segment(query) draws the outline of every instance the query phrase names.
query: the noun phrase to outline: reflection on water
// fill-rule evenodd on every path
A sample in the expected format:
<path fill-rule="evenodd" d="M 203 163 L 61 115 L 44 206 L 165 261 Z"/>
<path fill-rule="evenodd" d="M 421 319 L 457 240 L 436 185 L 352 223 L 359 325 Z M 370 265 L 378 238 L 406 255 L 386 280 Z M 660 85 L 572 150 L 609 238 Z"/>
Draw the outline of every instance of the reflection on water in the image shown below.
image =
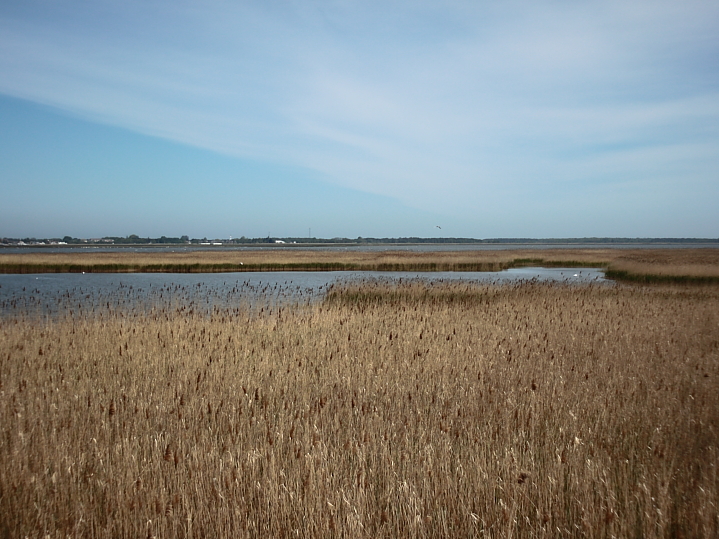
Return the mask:
<path fill-rule="evenodd" d="M 147 273 L 125 274 L 64 274 L 0 275 L 0 315 L 29 315 L 86 314 L 105 309 L 166 309 L 192 313 L 211 313 L 214 309 L 239 308 L 260 303 L 268 305 L 284 305 L 292 303 L 308 303 L 321 298 L 330 285 L 336 283 L 358 280 L 381 280 L 396 281 L 418 279 L 429 282 L 467 281 L 504 283 L 531 280 L 574 283 L 607 282 L 602 271 L 590 268 L 517 268 L 499 272 L 275 272 L 189 274 Z"/>

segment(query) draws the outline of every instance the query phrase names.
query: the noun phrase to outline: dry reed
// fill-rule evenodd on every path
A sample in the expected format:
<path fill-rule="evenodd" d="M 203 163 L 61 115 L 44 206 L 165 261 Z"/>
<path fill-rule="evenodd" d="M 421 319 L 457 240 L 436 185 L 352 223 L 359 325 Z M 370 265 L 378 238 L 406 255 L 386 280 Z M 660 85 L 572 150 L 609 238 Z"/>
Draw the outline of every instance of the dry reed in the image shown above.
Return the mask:
<path fill-rule="evenodd" d="M 36 253 L 0 254 L 0 273 L 95 272 L 207 272 L 369 270 L 380 271 L 499 271 L 507 268 L 532 265 L 537 266 L 567 267 L 588 266 L 605 268 L 612 279 L 649 282 L 719 283 L 719 248 L 682 249 L 657 249 L 575 248 L 563 249 L 448 251 L 417 252 L 409 251 L 352 251 L 270 250 L 264 249 L 236 251 L 226 250 L 182 252 L 138 252 L 116 251 L 110 252 Z"/>
<path fill-rule="evenodd" d="M 703 287 L 653 287 L 575 286 L 528 283 L 505 285 L 363 283 L 333 288 L 321 304 L 217 310 L 205 317 L 163 307 L 149 312 L 129 308 L 37 322 L 7 316 L 0 321 L 0 534 L 5 537 L 518 537 L 716 537 L 719 531 L 719 289 Z"/>

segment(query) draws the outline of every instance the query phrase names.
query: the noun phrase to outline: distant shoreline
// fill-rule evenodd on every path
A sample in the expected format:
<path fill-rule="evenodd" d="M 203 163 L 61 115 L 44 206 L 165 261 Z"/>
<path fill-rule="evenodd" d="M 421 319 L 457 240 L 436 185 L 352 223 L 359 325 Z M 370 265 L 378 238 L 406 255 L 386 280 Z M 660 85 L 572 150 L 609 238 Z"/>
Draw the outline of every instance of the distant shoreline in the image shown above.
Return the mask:
<path fill-rule="evenodd" d="M 135 237 L 138 241 L 128 238 L 111 237 L 95 239 L 81 239 L 65 237 L 66 242 L 56 238 L 46 239 L 27 238 L 23 239 L 9 238 L 0 238 L 0 249 L 11 248 L 49 248 L 68 249 L 84 247 L 123 248 L 174 248 L 181 247 L 214 249 L 232 247 L 248 247 L 261 249 L 269 247 L 280 248 L 332 247 L 384 246 L 457 245 L 555 245 L 598 246 L 631 245 L 698 245 L 719 246 L 719 238 L 551 238 L 547 239 L 533 238 L 497 238 L 487 239 L 465 238 L 422 238 L 416 237 L 394 238 L 335 238 L 331 239 L 279 237 L 232 239 L 202 239 L 182 240 L 178 238 L 149 238 L 145 240 Z"/>

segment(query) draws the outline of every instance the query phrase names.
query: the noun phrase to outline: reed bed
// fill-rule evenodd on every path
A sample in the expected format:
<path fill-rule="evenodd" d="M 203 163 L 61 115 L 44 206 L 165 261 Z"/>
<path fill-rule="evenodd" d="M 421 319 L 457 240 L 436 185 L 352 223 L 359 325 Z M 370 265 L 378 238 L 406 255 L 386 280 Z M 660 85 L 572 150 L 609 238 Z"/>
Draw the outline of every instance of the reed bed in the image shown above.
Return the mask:
<path fill-rule="evenodd" d="M 281 271 L 350 271 L 364 270 L 387 271 L 497 271 L 507 268 L 512 261 L 512 255 L 490 252 L 485 256 L 478 256 L 477 252 L 435 252 L 381 251 L 338 251 L 274 250 L 260 249 L 241 251 L 148 252 L 56 253 L 36 253 L 0 254 L 0 272 L 9 273 L 78 272 L 210 272 Z"/>
<path fill-rule="evenodd" d="M 0 273 L 43 273 L 92 272 L 115 273 L 138 272 L 190 273 L 280 271 L 499 271 L 514 267 L 531 266 L 560 267 L 598 267 L 606 269 L 608 277 L 619 280 L 649 283 L 676 283 L 713 284 L 719 283 L 719 248 L 683 249 L 577 249 L 498 250 L 413 252 L 409 251 L 354 251 L 270 250 L 264 249 L 237 251 L 223 250 L 183 252 L 136 252 L 32 253 L 0 254 Z"/>
<path fill-rule="evenodd" d="M 332 287 L 323 302 L 225 307 L 200 314 L 164 305 L 152 310 L 110 308 L 38 321 L 10 315 L 0 320 L 0 537 L 716 537 L 719 533 L 719 289 L 700 286 L 575 286 L 527 282 L 511 285 L 439 284 L 366 282 Z"/>
<path fill-rule="evenodd" d="M 702 283 L 719 283 L 719 249 L 693 249 L 683 253 L 681 249 L 658 250 L 637 251 L 629 253 L 621 253 L 613 259 L 608 269 L 607 275 L 612 278 L 647 283 L 665 283 L 669 282 Z"/>

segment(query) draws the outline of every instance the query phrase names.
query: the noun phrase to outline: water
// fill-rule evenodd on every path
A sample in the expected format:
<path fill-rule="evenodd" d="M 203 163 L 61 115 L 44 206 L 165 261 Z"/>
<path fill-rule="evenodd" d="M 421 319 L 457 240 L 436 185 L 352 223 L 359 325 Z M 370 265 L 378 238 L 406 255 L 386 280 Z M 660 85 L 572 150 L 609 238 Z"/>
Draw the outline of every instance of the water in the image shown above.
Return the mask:
<path fill-rule="evenodd" d="M 276 250 L 337 251 L 383 252 L 388 251 L 436 252 L 451 251 L 479 251 L 567 249 L 662 249 L 719 248 L 719 242 L 715 241 L 702 242 L 592 243 L 497 243 L 475 244 L 428 243 L 414 244 L 259 244 L 208 246 L 196 245 L 159 245 L 129 246 L 91 245 L 0 247 L 0 253 L 5 254 L 32 253 L 142 252 L 164 252 L 239 251 Z"/>
<path fill-rule="evenodd" d="M 216 308 L 231 308 L 262 303 L 277 305 L 318 301 L 332 284 L 362 279 L 395 281 L 417 279 L 429 282 L 448 281 L 474 281 L 484 283 L 495 282 L 500 283 L 527 280 L 575 283 L 609 283 L 601 270 L 590 268 L 517 268 L 499 272 L 269 272 L 189 274 L 154 273 L 112 274 L 80 274 L 74 273 L 11 275 L 0 275 L 0 315 L 6 316 L 74 314 L 86 314 L 105 309 L 121 309 L 128 308 L 181 310 L 187 312 L 210 313 Z"/>

